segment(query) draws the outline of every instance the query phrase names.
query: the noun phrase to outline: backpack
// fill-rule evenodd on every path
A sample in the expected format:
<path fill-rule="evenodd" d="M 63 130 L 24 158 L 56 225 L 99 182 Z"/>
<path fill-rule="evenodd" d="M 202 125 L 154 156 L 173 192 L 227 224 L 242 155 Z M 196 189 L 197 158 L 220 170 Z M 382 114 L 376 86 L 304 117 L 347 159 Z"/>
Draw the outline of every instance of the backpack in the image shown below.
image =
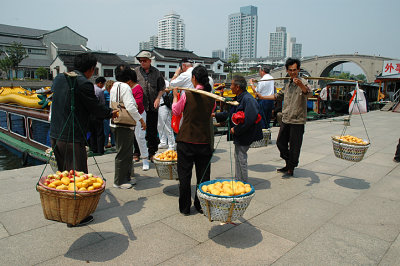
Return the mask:
<path fill-rule="evenodd" d="M 170 109 L 172 109 L 173 97 L 173 92 L 171 91 L 167 93 L 164 93 L 162 97 L 163 97 L 164 105 L 168 107 Z"/>

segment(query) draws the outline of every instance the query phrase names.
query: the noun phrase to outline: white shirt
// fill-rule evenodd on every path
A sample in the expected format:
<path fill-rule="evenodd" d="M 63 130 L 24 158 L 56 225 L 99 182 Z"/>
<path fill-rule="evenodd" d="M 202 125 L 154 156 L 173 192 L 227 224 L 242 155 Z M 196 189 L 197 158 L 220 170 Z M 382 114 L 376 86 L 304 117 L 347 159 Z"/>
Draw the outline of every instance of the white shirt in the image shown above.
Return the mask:
<path fill-rule="evenodd" d="M 133 96 L 132 90 L 130 86 L 128 84 L 121 82 L 115 82 L 112 87 L 110 91 L 110 103 L 111 105 L 111 101 L 117 102 L 118 101 L 117 96 L 118 85 L 120 85 L 120 101 L 122 101 L 123 102 L 126 109 L 132 117 L 137 123 L 141 123 L 139 121 L 142 117 L 139 113 L 137 108 L 137 104 Z M 110 124 L 111 127 L 116 127 L 116 125 L 111 123 Z M 135 127 L 131 127 L 132 130 Z"/>
<path fill-rule="evenodd" d="M 266 96 L 273 95 L 274 93 L 274 81 L 261 81 L 263 82 L 258 82 L 258 84 L 256 88 L 255 87 L 255 91 L 261 94 L 261 96 Z M 270 74 L 266 74 L 260 79 L 262 80 L 266 80 L 273 79 L 273 78 Z"/>
<path fill-rule="evenodd" d="M 182 73 L 175 79 L 170 81 L 170 86 L 174 87 L 193 88 L 195 88 L 194 87 L 191 80 L 192 76 L 193 67 L 191 67 L 186 70 L 186 71 Z"/>

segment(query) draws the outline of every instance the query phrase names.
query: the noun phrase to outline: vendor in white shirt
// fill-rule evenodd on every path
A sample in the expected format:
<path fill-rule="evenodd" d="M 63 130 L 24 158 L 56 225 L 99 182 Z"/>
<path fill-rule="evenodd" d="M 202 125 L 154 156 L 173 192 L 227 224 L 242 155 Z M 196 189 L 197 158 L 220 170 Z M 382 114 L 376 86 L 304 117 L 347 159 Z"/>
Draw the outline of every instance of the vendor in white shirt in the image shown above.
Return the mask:
<path fill-rule="evenodd" d="M 260 66 L 259 70 L 259 74 L 261 78 L 256 87 L 254 84 L 256 80 L 250 78 L 250 84 L 253 90 L 254 91 L 264 96 L 274 95 L 275 91 L 274 80 L 267 81 L 274 78 L 269 74 L 271 69 L 267 66 Z M 261 113 L 263 120 L 263 128 L 270 128 L 270 123 L 272 112 L 274 108 L 274 100 L 265 100 L 257 99 L 260 106 Z"/>
<path fill-rule="evenodd" d="M 193 62 L 186 58 L 183 58 L 180 65 L 175 72 L 174 76 L 171 78 L 170 85 L 172 87 L 194 88 L 191 80 L 192 76 L 193 66 Z"/>

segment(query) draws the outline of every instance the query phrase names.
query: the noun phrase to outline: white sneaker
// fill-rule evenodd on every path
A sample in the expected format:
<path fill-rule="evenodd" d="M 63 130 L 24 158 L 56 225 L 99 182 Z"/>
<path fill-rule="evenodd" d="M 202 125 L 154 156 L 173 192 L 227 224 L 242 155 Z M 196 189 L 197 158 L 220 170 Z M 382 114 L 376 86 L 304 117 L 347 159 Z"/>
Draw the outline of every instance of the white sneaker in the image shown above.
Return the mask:
<path fill-rule="evenodd" d="M 149 170 L 149 160 L 144 158 L 142 161 L 143 161 L 143 170 L 145 171 Z"/>
<path fill-rule="evenodd" d="M 128 189 L 132 188 L 132 184 L 128 183 L 124 183 L 126 184 L 119 185 L 113 184 L 114 189 L 115 188 L 124 189 Z"/>
<path fill-rule="evenodd" d="M 172 150 L 176 150 L 176 146 L 174 144 L 173 146 L 169 146 L 169 148 L 167 149 Z"/>
<path fill-rule="evenodd" d="M 131 180 L 129 181 L 127 182 L 132 185 L 136 185 L 136 178 L 131 176 Z"/>
<path fill-rule="evenodd" d="M 160 143 L 158 146 L 159 149 L 166 149 L 169 147 L 167 146 L 169 145 Z"/>

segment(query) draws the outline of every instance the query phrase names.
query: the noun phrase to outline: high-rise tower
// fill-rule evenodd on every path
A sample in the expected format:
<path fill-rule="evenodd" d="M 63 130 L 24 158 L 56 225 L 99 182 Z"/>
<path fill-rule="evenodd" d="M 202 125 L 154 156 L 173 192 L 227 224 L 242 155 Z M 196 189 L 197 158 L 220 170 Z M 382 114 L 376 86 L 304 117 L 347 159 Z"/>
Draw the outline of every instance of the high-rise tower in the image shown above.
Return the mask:
<path fill-rule="evenodd" d="M 158 47 L 163 48 L 181 50 L 185 50 L 185 25 L 183 21 L 180 17 L 181 16 L 175 13 L 176 12 L 172 12 L 163 18 L 158 21 Z"/>
<path fill-rule="evenodd" d="M 257 54 L 257 25 L 258 21 L 257 12 L 257 7 L 253 6 L 246 6 L 240 8 L 240 12 L 229 15 L 228 22 L 228 47 L 226 57 L 229 60 L 232 54 L 236 54 L 241 58 L 256 58 Z"/>

